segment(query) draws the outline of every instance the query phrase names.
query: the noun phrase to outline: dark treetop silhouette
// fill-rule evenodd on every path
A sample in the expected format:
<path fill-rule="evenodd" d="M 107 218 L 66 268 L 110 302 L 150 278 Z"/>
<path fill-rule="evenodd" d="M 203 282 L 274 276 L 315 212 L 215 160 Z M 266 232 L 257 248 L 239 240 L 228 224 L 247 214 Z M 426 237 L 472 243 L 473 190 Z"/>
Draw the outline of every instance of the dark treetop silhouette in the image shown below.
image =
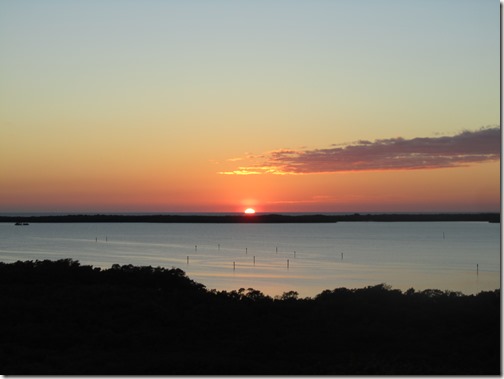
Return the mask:
<path fill-rule="evenodd" d="M 404 292 L 380 285 L 358 289 L 341 288 L 324 291 L 313 298 L 300 299 L 294 290 L 273 299 L 252 288 L 229 291 L 210 290 L 188 278 L 181 269 L 172 269 L 113 265 L 107 270 L 82 265 L 70 259 L 55 261 L 31 261 L 0 264 L 0 300 L 2 307 L 0 330 L 0 371 L 4 374 L 116 374 L 120 375 L 133 374 L 290 374 L 453 374 L 500 374 L 500 290 L 467 296 L 456 292 L 433 290 L 416 291 L 412 289 Z"/>

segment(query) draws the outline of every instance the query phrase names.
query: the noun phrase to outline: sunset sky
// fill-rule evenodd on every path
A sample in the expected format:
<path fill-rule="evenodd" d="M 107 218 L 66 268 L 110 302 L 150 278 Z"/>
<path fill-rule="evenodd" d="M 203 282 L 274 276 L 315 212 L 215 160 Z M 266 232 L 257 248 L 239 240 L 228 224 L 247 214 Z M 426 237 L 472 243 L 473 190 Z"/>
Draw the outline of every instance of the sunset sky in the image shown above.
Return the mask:
<path fill-rule="evenodd" d="M 241 212 L 250 206 L 260 212 L 293 212 L 500 211 L 500 3 L 496 0 L 269 0 L 1 0 L 0 11 L 0 212 Z"/>

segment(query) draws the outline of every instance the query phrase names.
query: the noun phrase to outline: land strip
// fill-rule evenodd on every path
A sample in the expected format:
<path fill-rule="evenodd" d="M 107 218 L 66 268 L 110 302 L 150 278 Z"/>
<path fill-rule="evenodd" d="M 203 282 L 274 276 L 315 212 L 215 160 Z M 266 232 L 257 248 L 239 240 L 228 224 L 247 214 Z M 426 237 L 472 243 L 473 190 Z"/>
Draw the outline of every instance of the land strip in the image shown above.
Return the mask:
<path fill-rule="evenodd" d="M 314 214 L 293 215 L 275 214 L 233 215 L 169 215 L 165 214 L 141 215 L 84 214 L 31 216 L 0 216 L 0 222 L 23 223 L 95 223 L 99 222 L 110 223 L 324 223 L 347 222 L 437 222 L 458 221 L 465 222 L 472 221 L 500 223 L 500 213 L 412 213 L 380 214 L 367 214 L 355 213 L 342 215 Z"/>

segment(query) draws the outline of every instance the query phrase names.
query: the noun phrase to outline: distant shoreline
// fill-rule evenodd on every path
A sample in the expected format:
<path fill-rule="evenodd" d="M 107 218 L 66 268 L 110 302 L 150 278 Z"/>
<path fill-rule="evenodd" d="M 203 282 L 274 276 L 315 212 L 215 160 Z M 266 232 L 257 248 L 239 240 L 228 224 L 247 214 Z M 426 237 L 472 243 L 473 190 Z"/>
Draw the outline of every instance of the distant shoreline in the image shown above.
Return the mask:
<path fill-rule="evenodd" d="M 450 221 L 471 222 L 477 221 L 482 222 L 500 223 L 500 213 L 443 213 L 433 214 L 429 213 L 393 214 L 373 214 L 353 213 L 355 214 L 337 215 L 314 214 L 304 215 L 266 214 L 244 215 L 170 215 L 166 214 L 138 215 L 85 214 L 31 216 L 0 216 L 0 222 L 7 223 L 325 223 L 348 222 L 446 222 Z"/>

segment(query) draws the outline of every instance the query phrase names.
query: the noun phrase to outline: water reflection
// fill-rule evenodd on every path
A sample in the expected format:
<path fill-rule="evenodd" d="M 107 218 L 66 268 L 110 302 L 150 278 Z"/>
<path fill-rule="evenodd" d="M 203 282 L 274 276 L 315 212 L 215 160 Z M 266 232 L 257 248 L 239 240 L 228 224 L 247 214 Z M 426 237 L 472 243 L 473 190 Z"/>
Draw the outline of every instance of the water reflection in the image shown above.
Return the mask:
<path fill-rule="evenodd" d="M 339 287 L 356 288 L 385 283 L 402 290 L 413 288 L 420 290 L 431 288 L 458 291 L 468 294 L 500 288 L 500 225 L 484 223 L 338 223 L 334 224 L 259 224 L 249 225 L 229 224 L 225 225 L 207 224 L 33 224 L 28 228 L 16 228 L 12 225 L 0 224 L 0 260 L 7 262 L 20 260 L 73 258 L 84 264 L 107 268 L 114 264 L 145 265 L 182 268 L 193 280 L 203 283 L 208 289 L 229 290 L 252 287 L 272 296 L 291 290 L 299 292 L 300 296 L 313 296 L 322 291 Z M 480 269 L 476 275 L 476 264 Z"/>

